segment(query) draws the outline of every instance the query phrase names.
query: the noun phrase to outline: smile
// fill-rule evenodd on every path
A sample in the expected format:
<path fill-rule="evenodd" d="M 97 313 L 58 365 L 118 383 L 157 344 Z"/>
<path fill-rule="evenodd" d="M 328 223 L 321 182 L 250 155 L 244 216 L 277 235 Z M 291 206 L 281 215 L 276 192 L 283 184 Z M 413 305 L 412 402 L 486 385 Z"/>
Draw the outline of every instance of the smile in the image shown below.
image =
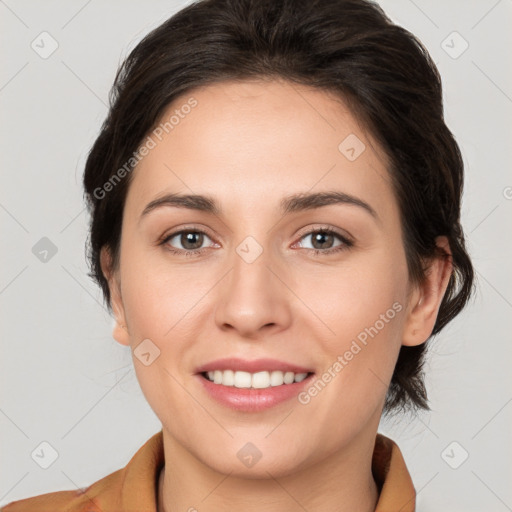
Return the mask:
<path fill-rule="evenodd" d="M 301 382 L 308 377 L 308 373 L 297 373 L 289 371 L 260 371 L 255 373 L 251 373 L 244 371 L 236 371 L 228 369 L 229 370 L 215 370 L 202 373 L 203 377 L 216 384 L 230 387 L 241 388 L 264 389 L 277 386 L 288 385 Z"/>

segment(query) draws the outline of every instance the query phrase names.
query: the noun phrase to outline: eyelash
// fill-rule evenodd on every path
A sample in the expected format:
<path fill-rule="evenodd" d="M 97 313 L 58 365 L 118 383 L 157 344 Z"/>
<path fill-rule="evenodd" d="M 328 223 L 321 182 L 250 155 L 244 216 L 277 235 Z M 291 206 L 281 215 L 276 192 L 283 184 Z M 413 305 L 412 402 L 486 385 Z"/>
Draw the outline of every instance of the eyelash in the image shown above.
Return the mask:
<path fill-rule="evenodd" d="M 328 227 L 311 230 L 300 237 L 300 240 L 313 234 L 320 233 L 328 235 L 332 235 L 340 240 L 342 244 L 336 247 L 327 250 L 315 249 L 308 249 L 306 250 L 311 251 L 316 255 L 329 255 L 350 249 L 354 244 L 353 242 L 333 229 Z M 159 244 L 163 246 L 166 245 L 165 249 L 174 254 L 183 255 L 187 257 L 199 256 L 206 248 L 187 250 L 176 249 L 166 244 L 177 235 L 185 233 L 198 233 L 203 234 L 211 238 L 206 232 L 198 229 L 183 229 L 172 233 L 164 237 Z"/>

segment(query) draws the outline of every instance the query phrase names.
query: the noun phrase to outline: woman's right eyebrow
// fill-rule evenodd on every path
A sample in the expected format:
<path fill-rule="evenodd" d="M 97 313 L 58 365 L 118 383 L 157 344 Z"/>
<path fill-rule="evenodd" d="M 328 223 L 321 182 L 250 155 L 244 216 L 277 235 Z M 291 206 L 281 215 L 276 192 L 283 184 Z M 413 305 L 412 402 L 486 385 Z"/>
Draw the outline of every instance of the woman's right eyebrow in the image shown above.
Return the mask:
<path fill-rule="evenodd" d="M 146 205 L 139 219 L 139 223 L 144 216 L 157 209 L 163 207 L 174 207 L 190 209 L 211 213 L 219 216 L 222 212 L 213 198 L 209 196 L 192 194 L 182 194 L 168 193 L 151 201 L 151 202 Z"/>
<path fill-rule="evenodd" d="M 379 220 L 377 213 L 369 204 L 361 199 L 343 192 L 332 190 L 323 192 L 309 193 L 307 192 L 295 194 L 284 197 L 280 202 L 280 212 L 283 215 L 300 211 L 310 210 L 336 204 L 352 205 L 362 209 L 371 215 L 375 220 Z M 215 199 L 211 196 L 205 195 L 168 193 L 156 198 L 146 205 L 139 219 L 139 223 L 147 214 L 162 207 L 173 207 L 191 209 L 211 213 L 218 216 L 222 214 L 222 210 Z"/>

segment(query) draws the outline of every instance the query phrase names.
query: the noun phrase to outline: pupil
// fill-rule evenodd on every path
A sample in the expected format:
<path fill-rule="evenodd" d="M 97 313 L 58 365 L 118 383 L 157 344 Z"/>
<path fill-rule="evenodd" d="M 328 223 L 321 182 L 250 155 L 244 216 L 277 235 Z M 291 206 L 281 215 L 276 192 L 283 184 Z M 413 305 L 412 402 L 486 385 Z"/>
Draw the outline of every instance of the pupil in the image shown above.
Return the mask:
<path fill-rule="evenodd" d="M 319 234 L 318 232 L 314 238 L 314 244 L 313 244 L 316 248 L 316 242 L 318 241 L 321 243 L 325 243 L 325 239 L 326 237 L 328 238 L 333 236 L 331 234 L 325 233 L 320 232 Z M 321 246 L 320 248 L 322 248 Z"/>
<path fill-rule="evenodd" d="M 184 235 L 182 235 L 182 243 L 185 248 L 191 249 L 195 249 L 201 246 L 202 239 L 199 239 L 199 244 L 196 239 L 195 245 L 194 243 L 194 238 L 200 236 L 201 238 L 202 234 L 200 233 L 188 233 Z M 193 247 L 191 247 L 187 244 L 191 243 Z"/>

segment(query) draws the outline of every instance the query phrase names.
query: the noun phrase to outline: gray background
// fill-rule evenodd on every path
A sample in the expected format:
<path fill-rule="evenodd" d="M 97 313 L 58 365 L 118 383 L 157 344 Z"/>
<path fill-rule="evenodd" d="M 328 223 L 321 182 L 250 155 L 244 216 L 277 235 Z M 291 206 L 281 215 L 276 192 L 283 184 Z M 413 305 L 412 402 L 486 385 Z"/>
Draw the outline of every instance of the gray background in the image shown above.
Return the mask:
<path fill-rule="evenodd" d="M 120 346 L 111 337 L 112 321 L 101 305 L 100 291 L 88 277 L 83 245 L 87 234 L 87 216 L 82 199 L 81 178 L 85 157 L 107 112 L 107 95 L 119 63 L 146 33 L 189 2 L 167 1 L 56 1 L 0 0 L 0 29 L 2 65 L 0 71 L 1 153 L 0 221 L 2 230 L 2 263 L 0 270 L 1 341 L 0 434 L 1 443 L 0 504 L 47 492 L 83 487 L 124 466 L 139 447 L 162 427 L 142 395 L 133 370 L 129 348 Z M 457 137 L 467 169 L 463 221 L 478 280 L 476 296 L 470 306 L 431 344 L 427 383 L 432 410 L 416 419 L 401 418 L 381 423 L 380 431 L 395 440 L 401 448 L 418 492 L 418 511 L 512 511 L 512 432 L 511 337 L 512 290 L 511 253 L 512 196 L 511 151 L 512 75 L 510 65 L 512 0 L 496 0 L 428 2 L 424 0 L 385 0 L 380 3 L 392 19 L 417 35 L 429 49 L 443 77 L 447 124 Z M 30 455 L 46 440 L 58 453 L 58 459 L 45 470 Z M 43 263 L 32 249 L 45 236 L 58 250 Z M 51 49 L 51 39 L 40 39 L 46 30 L 59 45 L 53 54 L 44 59 L 31 47 L 32 41 L 40 53 Z M 52 450 L 43 444 L 47 458 Z"/>

